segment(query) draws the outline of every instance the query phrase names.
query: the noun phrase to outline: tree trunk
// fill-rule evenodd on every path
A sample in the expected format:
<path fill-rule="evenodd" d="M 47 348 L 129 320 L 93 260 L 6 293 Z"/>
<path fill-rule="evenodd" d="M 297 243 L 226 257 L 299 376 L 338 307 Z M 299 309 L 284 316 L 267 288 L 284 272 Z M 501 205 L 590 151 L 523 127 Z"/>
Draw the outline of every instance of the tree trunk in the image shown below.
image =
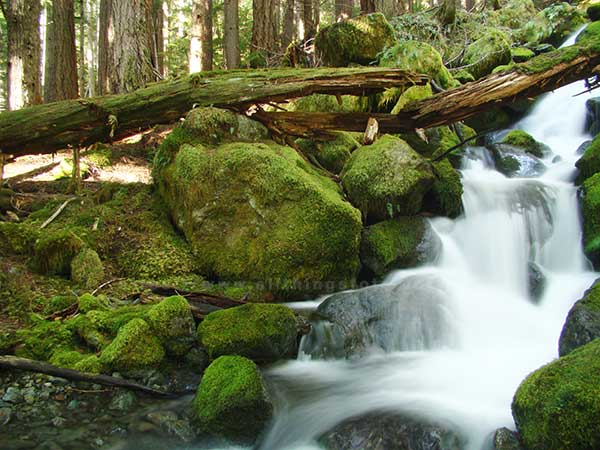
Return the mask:
<path fill-rule="evenodd" d="M 54 0 L 52 4 L 51 13 L 48 19 L 44 95 L 44 102 L 51 102 L 78 97 L 77 60 L 77 52 L 75 43 L 74 0 Z M 84 62 L 82 58 L 82 67 Z"/>
<path fill-rule="evenodd" d="M 40 0 L 9 0 L 6 10 L 8 35 L 8 75 L 7 79 L 8 101 L 8 109 L 14 110 L 42 102 L 41 87 L 41 46 L 39 24 L 39 19 L 41 11 L 41 5 Z"/>
<path fill-rule="evenodd" d="M 283 23 L 283 30 L 281 38 L 282 47 L 286 49 L 294 39 L 295 29 L 295 0 L 285 0 L 284 4 Z"/>
<path fill-rule="evenodd" d="M 456 19 L 456 15 L 457 5 L 458 0 L 444 0 L 440 8 L 438 17 L 441 24 L 445 26 L 451 25 L 455 23 Z"/>
<path fill-rule="evenodd" d="M 314 12 L 314 0 L 303 0 L 303 18 L 305 30 L 304 39 L 305 41 L 313 38 L 316 34 L 316 30 Z"/>
<path fill-rule="evenodd" d="M 163 4 L 163 0 L 153 0 L 152 7 L 152 48 L 153 66 L 155 67 L 156 71 L 161 78 L 164 78 L 164 54 L 165 50 L 164 43 L 164 25 Z"/>
<path fill-rule="evenodd" d="M 89 11 L 88 18 L 89 18 L 87 32 L 85 63 L 87 67 L 87 88 L 85 94 L 87 96 L 92 97 L 96 95 L 97 81 L 97 70 L 96 66 L 97 62 L 97 43 L 98 17 L 96 5 L 97 5 L 96 0 L 87 0 L 88 10 Z"/>
<path fill-rule="evenodd" d="M 349 18 L 352 16 L 353 0 L 335 0 L 335 16 L 337 20 L 341 20 Z"/>
<path fill-rule="evenodd" d="M 174 123 L 195 106 L 214 106 L 243 111 L 255 104 L 277 102 L 315 93 L 332 94 L 369 95 L 388 88 L 427 83 L 428 77 L 409 73 L 398 69 L 376 68 L 323 68 L 305 70 L 291 69 L 281 69 L 257 72 L 240 70 L 195 74 L 184 78 L 157 83 L 129 94 L 113 95 L 82 100 L 70 100 L 42 105 L 22 111 L 0 113 L 0 152 L 17 156 L 35 153 L 50 153 L 69 146 L 76 147 L 128 136 L 159 123 Z"/>
<path fill-rule="evenodd" d="M 86 4 L 85 0 L 79 0 L 80 17 L 79 42 L 79 57 L 80 61 L 79 70 L 79 96 L 83 98 L 86 92 L 85 82 L 86 78 L 85 50 L 85 34 L 86 24 L 88 19 L 86 9 Z"/>
<path fill-rule="evenodd" d="M 190 47 L 189 72 L 193 73 L 201 71 L 208 71 L 212 70 L 213 56 L 213 51 L 212 34 L 213 30 L 212 17 L 212 0 L 194 0 L 192 14 L 192 33 Z"/>
<path fill-rule="evenodd" d="M 224 0 L 224 54 L 225 64 L 227 69 L 235 69 L 240 67 L 240 50 L 239 27 L 239 4 L 238 0 Z"/>
<path fill-rule="evenodd" d="M 361 14 L 366 14 L 373 13 L 376 11 L 375 0 L 360 0 L 360 9 Z"/>
<path fill-rule="evenodd" d="M 263 66 L 267 65 L 268 60 L 277 48 L 277 39 L 276 16 L 275 8 L 277 4 L 275 0 L 253 0 L 253 21 L 251 45 L 251 52 L 255 53 L 252 66 Z"/>
<path fill-rule="evenodd" d="M 112 5 L 112 0 L 100 0 L 98 27 L 98 64 L 97 87 L 97 91 L 98 95 L 104 95 L 110 92 L 109 84 L 110 58 L 110 42 L 109 35 L 114 34 L 114 30 L 111 17 Z"/>
<path fill-rule="evenodd" d="M 465 8 L 467 11 L 471 11 L 474 8 L 475 4 L 475 0 L 466 0 L 465 7 Z"/>

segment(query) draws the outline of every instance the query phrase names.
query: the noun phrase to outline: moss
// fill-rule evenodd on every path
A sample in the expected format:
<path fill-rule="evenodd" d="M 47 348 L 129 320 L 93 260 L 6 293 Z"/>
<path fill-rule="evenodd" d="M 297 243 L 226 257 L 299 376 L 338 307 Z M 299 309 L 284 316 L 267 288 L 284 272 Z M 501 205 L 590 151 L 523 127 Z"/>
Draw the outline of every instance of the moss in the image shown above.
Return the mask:
<path fill-rule="evenodd" d="M 97 287 L 104 279 L 104 266 L 98 254 L 93 249 L 85 248 L 76 256 L 71 260 L 71 279 L 79 285 L 87 289 L 92 289 Z"/>
<path fill-rule="evenodd" d="M 465 68 L 477 79 L 482 77 L 491 73 L 494 68 L 501 65 L 508 64 L 511 60 L 511 54 L 510 45 L 504 34 L 497 30 L 493 29 L 467 47 L 463 60 L 463 64 L 469 67 Z"/>
<path fill-rule="evenodd" d="M 7 256 L 11 254 L 18 255 L 29 255 L 33 253 L 34 246 L 36 241 L 40 235 L 38 231 L 27 224 L 16 223 L 0 222 L 0 255 Z"/>
<path fill-rule="evenodd" d="M 370 221 L 380 221 L 400 215 L 412 215 L 418 213 L 421 208 L 423 197 L 430 188 L 433 182 L 433 175 L 430 165 L 404 141 L 396 137 L 385 135 L 372 145 L 359 148 L 355 151 L 350 159 L 342 176 L 342 183 L 352 203 L 358 207 Z"/>
<path fill-rule="evenodd" d="M 415 101 L 419 101 L 429 97 L 433 95 L 431 87 L 429 83 L 425 85 L 421 86 L 412 86 L 400 95 L 394 108 L 392 109 L 391 114 L 397 114 L 404 109 L 405 106 L 410 103 Z"/>
<path fill-rule="evenodd" d="M 77 362 L 73 365 L 73 369 L 77 370 L 81 372 L 95 374 L 100 374 L 104 372 L 104 367 L 101 362 L 98 356 L 94 355 L 91 355 L 84 358 Z"/>
<path fill-rule="evenodd" d="M 538 13 L 526 24 L 520 29 L 517 35 L 517 39 L 521 42 L 526 43 L 531 47 L 540 43 L 549 43 L 555 46 L 559 46 L 571 32 L 584 23 L 583 15 L 573 6 L 564 2 L 551 5 Z"/>
<path fill-rule="evenodd" d="M 320 29 L 315 39 L 316 52 L 325 65 L 337 67 L 346 66 L 351 63 L 367 65 L 377 60 L 379 53 L 386 47 L 392 46 L 395 41 L 393 29 L 382 13 L 375 13 L 341 21 Z"/>
<path fill-rule="evenodd" d="M 170 134 L 163 140 L 156 152 L 153 161 L 153 170 L 152 174 L 155 179 L 163 168 L 169 165 L 181 146 L 185 144 L 189 144 L 194 145 L 200 142 L 196 136 L 188 129 L 179 126 L 174 128 Z"/>
<path fill-rule="evenodd" d="M 519 47 L 515 48 L 511 48 L 511 52 L 512 60 L 517 63 L 524 62 L 534 57 L 535 53 L 531 49 L 524 47 Z"/>
<path fill-rule="evenodd" d="M 561 332 L 559 343 L 559 355 L 564 356 L 570 353 L 574 350 L 600 337 L 600 279 L 597 279 L 591 287 L 585 291 L 583 297 L 576 302 L 570 310 Z"/>
<path fill-rule="evenodd" d="M 294 112 L 365 112 L 368 108 L 368 102 L 366 97 L 349 96 L 349 95 L 338 97 L 332 95 L 318 94 L 314 94 L 290 101 L 287 110 Z"/>
<path fill-rule="evenodd" d="M 212 434 L 224 435 L 229 438 L 246 441 L 253 441 L 262 430 L 272 415 L 273 409 L 259 370 L 253 362 L 245 358 L 237 356 L 222 356 L 213 362 L 206 370 L 192 404 L 194 417 L 201 429 Z"/>
<path fill-rule="evenodd" d="M 587 17 L 592 21 L 599 21 L 600 19 L 600 3 L 596 3 L 591 5 L 587 8 L 586 13 Z"/>
<path fill-rule="evenodd" d="M 121 328 L 115 338 L 108 346 L 104 348 L 100 356 L 100 361 L 104 366 L 108 367 L 112 370 L 123 371 L 142 369 L 156 368 L 162 361 L 165 355 L 165 351 L 157 337 L 154 334 L 147 322 L 139 318 L 135 318 L 130 321 Z"/>
<path fill-rule="evenodd" d="M 105 311 L 109 309 L 109 302 L 107 297 L 103 296 L 94 296 L 90 294 L 84 294 L 78 298 L 79 312 L 82 313 L 87 313 L 94 310 Z"/>
<path fill-rule="evenodd" d="M 334 287 L 325 286 L 326 281 L 338 284 L 351 284 L 358 269 L 358 249 L 361 224 L 359 212 L 343 200 L 339 187 L 330 179 L 319 174 L 292 149 L 271 143 L 255 144 L 233 143 L 210 149 L 202 147 L 183 146 L 172 164 L 161 175 L 164 182 L 159 184 L 159 189 L 170 208 L 175 224 L 183 231 L 197 258 L 199 272 L 222 281 L 243 281 L 262 285 L 264 290 L 276 296 L 312 295 Z"/>
<path fill-rule="evenodd" d="M 319 141 L 308 139 L 300 139 L 296 142 L 305 154 L 316 159 L 318 163 L 328 170 L 333 173 L 338 174 L 342 171 L 351 154 L 360 144 L 350 133 L 344 132 L 337 132 L 332 140 Z"/>
<path fill-rule="evenodd" d="M 93 146 L 91 150 L 84 154 L 84 159 L 95 166 L 99 168 L 106 168 L 112 166 L 112 152 L 111 148 L 103 144 L 98 143 Z"/>
<path fill-rule="evenodd" d="M 46 303 L 43 311 L 45 315 L 50 315 L 54 313 L 62 310 L 66 308 L 75 304 L 77 300 L 75 295 L 56 295 L 51 297 Z"/>
<path fill-rule="evenodd" d="M 386 274 L 393 269 L 413 267 L 419 263 L 418 248 L 424 238 L 425 228 L 424 218 L 419 217 L 402 217 L 397 219 L 384 221 L 365 228 L 363 232 L 361 246 L 361 262 L 366 269 L 375 276 L 380 277 Z"/>
<path fill-rule="evenodd" d="M 18 356 L 37 360 L 46 361 L 50 360 L 56 351 L 63 351 L 73 349 L 74 345 L 74 336 L 69 327 L 59 321 L 39 321 L 30 328 L 22 329 L 17 332 L 17 337 L 21 341 L 21 345 L 17 348 L 15 354 Z"/>
<path fill-rule="evenodd" d="M 462 211 L 462 202 L 463 186 L 461 180 L 460 173 L 454 169 L 448 159 L 445 158 L 432 164 L 434 174 L 435 178 L 431 189 L 425 199 L 425 207 L 429 212 L 454 218 L 458 216 Z"/>
<path fill-rule="evenodd" d="M 452 71 L 451 73 L 454 79 L 458 81 L 462 84 L 464 84 L 470 82 L 475 81 L 475 79 L 472 74 L 470 74 L 467 70 L 463 69 L 459 69 L 461 70 Z"/>
<path fill-rule="evenodd" d="M 297 331 L 295 315 L 291 309 L 283 305 L 265 304 L 247 304 L 242 306 L 226 309 L 209 314 L 198 328 L 198 335 L 201 343 L 207 350 L 211 359 L 226 355 L 240 355 L 261 362 L 270 362 L 291 356 L 295 353 Z"/>
<path fill-rule="evenodd" d="M 195 323 L 191 313 L 190 306 L 185 298 L 181 296 L 172 296 L 163 300 L 149 310 L 146 319 L 148 323 L 167 351 L 169 353 L 176 356 L 183 356 L 191 347 L 195 340 Z"/>
<path fill-rule="evenodd" d="M 583 236 L 584 250 L 586 254 L 592 261 L 597 269 L 600 264 L 600 174 L 597 173 L 586 180 L 583 184 L 583 197 L 582 204 L 583 226 Z"/>
<path fill-rule="evenodd" d="M 579 171 L 576 181 L 577 184 L 582 184 L 584 181 L 600 171 L 600 134 L 594 138 L 592 142 L 587 148 L 583 156 L 575 164 Z"/>
<path fill-rule="evenodd" d="M 64 230 L 42 236 L 36 243 L 34 247 L 34 254 L 32 260 L 32 265 L 38 273 L 49 275 L 60 275 L 69 276 L 71 271 L 71 261 L 84 248 L 84 242 L 70 230 Z"/>
<path fill-rule="evenodd" d="M 55 366 L 67 368 L 74 369 L 76 364 L 86 358 L 86 355 L 74 350 L 59 350 L 54 352 L 49 362 Z"/>
<path fill-rule="evenodd" d="M 424 42 L 412 41 L 403 41 L 388 49 L 383 53 L 380 63 L 381 67 L 391 67 L 403 69 L 427 75 L 434 79 L 441 87 L 446 89 L 452 86 L 453 79 L 450 73 L 444 65 L 440 54 L 430 45 Z"/>
<path fill-rule="evenodd" d="M 600 435 L 598 424 L 600 417 L 600 340 L 597 339 L 588 344 L 530 374 L 518 388 L 512 403 L 513 416 L 523 444 L 527 448 L 537 448 L 549 450 L 576 450 L 600 448 Z"/>
<path fill-rule="evenodd" d="M 54 179 L 58 180 L 66 178 L 69 178 L 73 176 L 73 159 L 69 158 L 64 158 L 60 163 L 57 170 L 54 173 Z M 79 169 L 81 178 L 85 178 L 88 174 L 90 169 L 89 165 L 85 161 L 81 160 L 80 161 Z"/>
<path fill-rule="evenodd" d="M 524 131 L 520 130 L 512 130 L 506 135 L 502 141 L 502 143 L 518 147 L 539 158 L 543 158 L 547 150 L 547 146 L 535 140 L 531 135 Z"/>

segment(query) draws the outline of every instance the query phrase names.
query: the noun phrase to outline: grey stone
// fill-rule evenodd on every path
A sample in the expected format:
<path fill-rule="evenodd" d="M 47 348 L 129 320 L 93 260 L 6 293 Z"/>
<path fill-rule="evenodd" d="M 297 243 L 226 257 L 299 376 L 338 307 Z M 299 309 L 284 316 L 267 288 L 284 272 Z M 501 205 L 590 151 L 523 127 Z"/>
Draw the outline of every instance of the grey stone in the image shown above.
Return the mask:
<path fill-rule="evenodd" d="M 5 407 L 1 408 L 0 409 L 0 426 L 3 426 L 9 423 L 12 417 L 12 412 L 11 408 Z"/>
<path fill-rule="evenodd" d="M 127 411 L 136 405 L 137 401 L 137 397 L 133 392 L 127 391 L 123 391 L 115 394 L 110 403 L 109 409 L 115 411 Z"/>
<path fill-rule="evenodd" d="M 10 386 L 12 387 L 7 388 L 6 392 L 2 398 L 2 400 L 8 403 L 12 403 L 14 404 L 23 402 L 23 395 L 20 390 L 15 387 Z"/>

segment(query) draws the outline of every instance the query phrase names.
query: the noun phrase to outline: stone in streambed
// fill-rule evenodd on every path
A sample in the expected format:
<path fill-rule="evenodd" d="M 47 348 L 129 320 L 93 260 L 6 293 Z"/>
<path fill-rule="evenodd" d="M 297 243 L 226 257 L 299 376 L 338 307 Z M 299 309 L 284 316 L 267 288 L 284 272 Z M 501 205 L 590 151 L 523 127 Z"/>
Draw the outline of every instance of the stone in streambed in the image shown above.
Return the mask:
<path fill-rule="evenodd" d="M 582 298 L 575 303 L 569 312 L 562 330 L 559 342 L 559 355 L 564 356 L 570 353 L 577 348 L 586 344 L 600 337 L 600 280 L 597 280 L 585 293 Z"/>

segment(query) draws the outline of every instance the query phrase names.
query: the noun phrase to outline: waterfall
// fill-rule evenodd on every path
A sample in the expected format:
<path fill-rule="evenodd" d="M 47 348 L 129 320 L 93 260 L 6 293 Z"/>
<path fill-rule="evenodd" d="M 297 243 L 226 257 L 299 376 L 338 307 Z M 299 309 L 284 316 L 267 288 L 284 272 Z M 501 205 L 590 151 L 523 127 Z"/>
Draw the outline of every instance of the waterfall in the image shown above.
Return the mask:
<path fill-rule="evenodd" d="M 321 448 L 317 441 L 320 435 L 345 419 L 371 411 L 392 411 L 447 424 L 462 433 L 465 450 L 481 450 L 490 433 L 503 426 L 515 429 L 510 409 L 512 397 L 519 384 L 530 372 L 557 357 L 558 338 L 568 310 L 598 275 L 592 272 L 582 252 L 576 189 L 573 184 L 577 147 L 589 137 L 584 133 L 585 103 L 589 95 L 573 96 L 585 89 L 583 83 L 575 83 L 542 97 L 528 116 L 516 125 L 550 146 L 553 154 L 543 160 L 548 170 L 534 178 L 508 178 L 494 170 L 484 148 L 471 147 L 466 153 L 462 169 L 464 188 L 464 214 L 454 221 L 443 218 L 432 219 L 430 223 L 442 242 L 441 256 L 434 264 L 390 274 L 383 284 L 394 287 L 410 282 L 412 297 L 436 285 L 435 309 L 443 302 L 443 314 L 434 321 L 424 320 L 420 309 L 413 318 L 418 324 L 410 329 L 414 336 L 395 336 L 384 342 L 370 340 L 373 347 L 359 358 L 327 357 L 323 346 L 331 344 L 332 332 L 316 326 L 315 335 L 305 341 L 298 360 L 286 362 L 268 370 L 266 374 L 276 401 L 276 416 L 258 446 L 264 450 L 300 450 Z M 533 265 L 545 277 L 545 290 L 536 302 L 531 298 L 529 273 Z M 439 327 L 440 319 L 450 330 L 431 338 L 432 327 Z M 390 314 L 384 319 L 406 328 L 399 315 Z M 404 321 L 412 309 L 403 309 Z"/>

